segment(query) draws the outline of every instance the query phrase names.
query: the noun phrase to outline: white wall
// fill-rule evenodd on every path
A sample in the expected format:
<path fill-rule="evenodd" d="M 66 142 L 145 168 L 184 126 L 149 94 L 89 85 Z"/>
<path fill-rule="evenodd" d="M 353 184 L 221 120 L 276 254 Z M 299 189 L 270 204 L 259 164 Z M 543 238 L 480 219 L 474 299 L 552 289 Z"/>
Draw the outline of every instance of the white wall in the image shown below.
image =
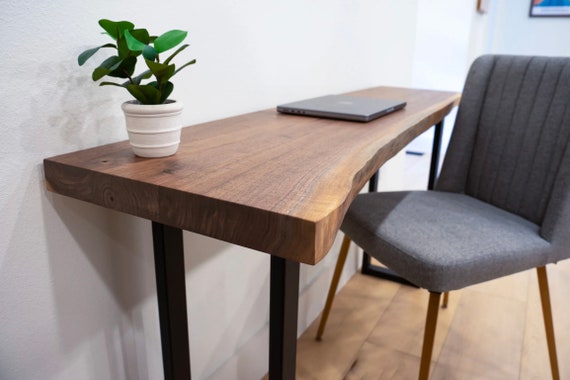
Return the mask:
<path fill-rule="evenodd" d="M 482 14 L 476 11 L 475 1 L 467 0 L 432 0 L 428 1 L 419 1 L 416 14 L 416 43 L 413 58 L 411 85 L 418 88 L 461 92 L 466 74 L 473 60 L 485 51 L 487 39 L 487 32 L 490 18 L 488 14 Z M 381 169 L 380 190 L 384 191 L 414 188 L 410 183 L 406 165 L 419 165 L 426 173 L 426 184 L 433 138 L 433 129 L 421 135 L 412 142 Z M 442 162 L 451 134 L 456 114 L 456 108 L 445 118 L 440 160 Z M 406 159 L 405 153 L 408 150 L 425 154 L 422 158 Z"/>
<path fill-rule="evenodd" d="M 529 17 L 529 4 L 521 5 L 519 0 L 492 1 L 492 28 L 489 35 L 488 46 L 488 51 L 493 53 L 554 56 L 570 56 L 570 45 L 567 38 L 570 34 L 570 18 L 536 17 Z"/>
<path fill-rule="evenodd" d="M 176 0 L 157 5 L 156 1 L 96 1 L 62 0 L 29 2 L 2 0 L 0 18 L 3 53 L 0 80 L 2 84 L 0 162 L 0 379 L 160 379 L 162 373 L 149 222 L 46 192 L 43 181 L 42 158 L 125 139 L 120 103 L 129 97 L 118 88 L 99 88 L 90 81 L 90 66 L 79 68 L 75 57 L 86 48 L 105 42 L 97 24 L 99 18 L 130 19 L 159 33 L 173 27 L 190 30 L 188 57 L 196 57 L 199 63 L 178 77 L 174 94 L 187 105 L 185 121 L 189 124 L 274 106 L 279 102 L 385 84 L 409 86 L 412 76 L 417 1 L 392 2 L 385 0 L 250 1 L 218 0 L 195 2 Z M 186 265 L 193 376 L 197 379 L 256 379 L 266 371 L 268 302 L 268 256 L 186 232 Z M 319 266 L 302 268 L 299 331 L 303 330 L 320 312 L 335 256 L 331 255 Z M 347 275 L 355 271 L 356 258 L 347 267 Z"/>

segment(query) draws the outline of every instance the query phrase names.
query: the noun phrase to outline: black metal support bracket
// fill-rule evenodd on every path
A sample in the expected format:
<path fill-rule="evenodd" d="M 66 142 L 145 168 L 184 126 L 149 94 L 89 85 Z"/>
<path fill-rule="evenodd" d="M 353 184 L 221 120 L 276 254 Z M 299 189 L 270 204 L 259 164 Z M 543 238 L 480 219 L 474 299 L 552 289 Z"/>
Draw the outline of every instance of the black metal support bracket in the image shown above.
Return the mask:
<path fill-rule="evenodd" d="M 184 256 L 182 230 L 177 228 L 167 226 L 156 222 L 152 222 L 153 241 L 157 291 L 163 362 L 164 380 L 191 380 L 187 311 L 186 302 Z"/>
<path fill-rule="evenodd" d="M 361 272 L 360 273 L 397 282 L 407 285 L 414 286 L 414 285 L 388 268 L 372 264 L 370 255 L 365 252 L 364 251 Z M 428 190 L 433 190 L 434 188 L 438 172 L 440 154 L 443 131 L 443 120 L 434 126 L 434 133 L 430 166 L 430 170 L 428 180 Z M 369 192 L 376 192 L 378 187 L 378 173 L 376 173 L 369 179 Z"/>
<path fill-rule="evenodd" d="M 380 278 L 410 286 L 417 287 L 417 286 L 400 276 L 390 269 L 382 266 L 375 265 L 371 263 L 371 257 L 368 253 L 364 252 L 363 255 L 363 261 L 361 271 L 362 274 L 368 275 Z"/>
<path fill-rule="evenodd" d="M 269 334 L 269 380 L 294 380 L 296 368 L 297 325 L 298 313 L 299 275 L 300 263 L 273 256 L 271 260 L 270 283 L 270 311 Z"/>

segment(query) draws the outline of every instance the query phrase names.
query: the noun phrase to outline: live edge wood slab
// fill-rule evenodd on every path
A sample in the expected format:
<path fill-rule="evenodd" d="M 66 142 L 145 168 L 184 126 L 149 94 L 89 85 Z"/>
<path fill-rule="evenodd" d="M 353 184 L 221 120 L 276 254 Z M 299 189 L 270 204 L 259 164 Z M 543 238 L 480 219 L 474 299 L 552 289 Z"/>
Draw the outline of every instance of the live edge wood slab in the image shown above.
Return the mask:
<path fill-rule="evenodd" d="M 390 158 L 417 136 L 444 118 L 459 101 L 458 93 L 399 88 L 379 87 L 350 93 L 352 95 L 407 100 L 405 109 L 367 123 L 350 122 L 280 114 L 272 109 L 191 126 L 183 129 L 180 148 L 174 156 L 157 159 L 142 159 L 134 155 L 127 141 L 116 143 L 45 159 L 44 165 L 47 188 L 53 192 L 168 225 L 258 250 L 287 259 L 314 265 L 323 258 L 331 247 L 344 215 L 351 202 L 373 174 Z"/>

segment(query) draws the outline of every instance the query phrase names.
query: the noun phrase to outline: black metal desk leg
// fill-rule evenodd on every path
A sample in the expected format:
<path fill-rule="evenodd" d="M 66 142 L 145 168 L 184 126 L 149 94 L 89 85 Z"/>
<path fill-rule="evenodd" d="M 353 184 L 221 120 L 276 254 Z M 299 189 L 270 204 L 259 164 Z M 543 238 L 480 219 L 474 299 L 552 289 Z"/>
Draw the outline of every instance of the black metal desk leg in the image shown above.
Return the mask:
<path fill-rule="evenodd" d="M 167 226 L 156 222 L 152 222 L 153 241 L 159 314 L 162 348 L 164 375 L 164 380 L 190 380 L 191 376 L 186 299 L 184 258 L 182 230 L 177 228 Z"/>
<path fill-rule="evenodd" d="M 294 380 L 296 371 L 297 320 L 298 315 L 299 275 L 300 263 L 272 256 L 271 261 L 270 284 L 270 311 L 269 334 L 269 380 Z"/>
<path fill-rule="evenodd" d="M 443 120 L 435 125 L 434 132 L 433 142 L 429 176 L 428 183 L 428 190 L 433 190 L 435 185 L 435 181 L 437 177 L 438 173 L 439 160 L 442 140 L 443 126 Z"/>

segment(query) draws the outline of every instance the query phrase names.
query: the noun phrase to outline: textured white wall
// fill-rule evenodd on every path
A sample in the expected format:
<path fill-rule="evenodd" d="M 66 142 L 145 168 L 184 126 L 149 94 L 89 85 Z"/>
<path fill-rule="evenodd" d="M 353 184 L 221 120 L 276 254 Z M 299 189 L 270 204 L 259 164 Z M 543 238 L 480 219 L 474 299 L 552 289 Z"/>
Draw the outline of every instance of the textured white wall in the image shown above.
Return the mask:
<path fill-rule="evenodd" d="M 453 91 L 461 92 L 468 68 L 474 58 L 484 52 L 487 31 L 490 18 L 487 14 L 483 15 L 477 12 L 474 0 L 430 0 L 418 2 L 415 27 L 416 35 L 416 41 L 413 58 L 411 86 L 418 88 Z M 405 168 L 406 163 L 411 164 L 405 158 L 405 151 L 408 150 L 430 154 L 432 148 L 433 132 L 428 131 L 417 138 L 381 169 L 380 190 L 385 191 L 400 189 L 408 183 Z M 454 109 L 445 119 L 440 162 L 442 161 L 448 144 L 456 114 Z"/>
<path fill-rule="evenodd" d="M 414 47 L 417 0 L 394 2 L 383 0 L 250 1 L 216 0 L 193 2 L 178 0 L 160 3 L 153 1 L 93 1 L 65 0 L 28 2 L 4 0 L 0 4 L 0 25 L 2 37 L 1 103 L 2 133 L 0 152 L 0 379 L 161 379 L 162 373 L 149 222 L 46 192 L 43 181 L 42 158 L 125 139 L 120 103 L 129 97 L 118 88 L 97 88 L 90 80 L 90 67 L 78 68 L 75 57 L 86 48 L 106 41 L 97 24 L 98 18 L 127 19 L 160 33 L 174 27 L 190 30 L 188 55 L 198 59 L 198 63 L 177 78 L 174 96 L 186 103 L 185 121 L 189 124 L 275 106 L 279 102 L 385 84 L 410 85 Z M 192 364 L 195 379 L 256 379 L 265 372 L 267 354 L 268 256 L 186 232 L 186 264 Z M 305 329 L 321 309 L 335 255 L 331 255 L 319 266 L 302 268 L 299 330 Z M 347 269 L 347 275 L 354 271 L 356 258 Z"/>
<path fill-rule="evenodd" d="M 531 55 L 564 56 L 570 56 L 570 45 L 567 38 L 570 34 L 570 19 L 566 17 L 529 17 L 529 1 L 521 5 L 519 0 L 506 0 L 502 1 L 492 2 L 492 20 L 488 43 L 488 51 L 495 53 Z"/>

